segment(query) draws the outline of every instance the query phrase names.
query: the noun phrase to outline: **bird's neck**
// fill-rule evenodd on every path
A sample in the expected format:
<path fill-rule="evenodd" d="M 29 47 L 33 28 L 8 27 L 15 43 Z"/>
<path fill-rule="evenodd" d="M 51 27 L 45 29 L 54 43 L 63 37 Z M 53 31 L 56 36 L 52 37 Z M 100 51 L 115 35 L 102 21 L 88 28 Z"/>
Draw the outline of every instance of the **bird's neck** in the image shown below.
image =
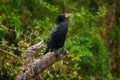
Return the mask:
<path fill-rule="evenodd" d="M 59 24 L 67 21 L 64 21 L 66 20 L 62 21 L 57 21 L 57 24 Z"/>

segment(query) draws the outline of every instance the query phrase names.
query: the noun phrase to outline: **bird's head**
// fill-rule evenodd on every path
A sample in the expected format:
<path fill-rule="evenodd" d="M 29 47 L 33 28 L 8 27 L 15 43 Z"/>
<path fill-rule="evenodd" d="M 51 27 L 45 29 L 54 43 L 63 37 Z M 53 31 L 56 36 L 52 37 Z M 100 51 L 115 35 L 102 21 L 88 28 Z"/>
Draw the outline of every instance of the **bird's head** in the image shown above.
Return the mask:
<path fill-rule="evenodd" d="M 58 17 L 56 19 L 57 24 L 61 23 L 61 22 L 65 21 L 65 18 L 67 18 L 72 15 L 74 14 L 69 13 L 65 13 L 63 14 L 58 15 Z"/>

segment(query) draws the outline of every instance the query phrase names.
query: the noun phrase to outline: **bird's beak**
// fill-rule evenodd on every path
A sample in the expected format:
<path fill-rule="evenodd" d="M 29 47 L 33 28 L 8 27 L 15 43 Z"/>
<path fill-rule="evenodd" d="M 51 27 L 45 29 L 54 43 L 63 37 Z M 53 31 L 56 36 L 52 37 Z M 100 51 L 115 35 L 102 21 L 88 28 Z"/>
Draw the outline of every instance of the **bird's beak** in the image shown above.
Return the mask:
<path fill-rule="evenodd" d="M 73 15 L 74 14 L 69 13 L 65 13 L 65 18 L 66 18 Z"/>

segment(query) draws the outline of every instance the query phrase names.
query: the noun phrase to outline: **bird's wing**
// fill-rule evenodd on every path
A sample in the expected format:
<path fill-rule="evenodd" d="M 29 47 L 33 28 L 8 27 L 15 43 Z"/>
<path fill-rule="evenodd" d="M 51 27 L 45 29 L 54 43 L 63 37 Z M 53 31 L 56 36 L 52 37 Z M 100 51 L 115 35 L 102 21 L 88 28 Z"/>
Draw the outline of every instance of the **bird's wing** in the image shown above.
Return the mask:
<path fill-rule="evenodd" d="M 55 37 L 56 36 L 57 28 L 56 26 L 56 28 L 52 30 L 48 38 L 48 45 L 51 44 L 51 43 Z"/>
<path fill-rule="evenodd" d="M 56 38 L 57 36 L 58 38 L 58 34 L 60 33 L 58 33 L 62 27 L 60 27 L 65 25 L 62 24 L 58 24 L 60 25 L 56 25 L 58 26 L 54 28 L 51 32 L 48 38 L 48 46 L 51 47 L 53 43 Z"/>
<path fill-rule="evenodd" d="M 57 34 L 61 27 L 61 26 L 65 26 L 62 24 L 58 24 L 60 25 L 56 25 L 58 26 L 54 28 L 51 32 L 48 38 L 48 41 L 50 41 L 55 38 Z"/>

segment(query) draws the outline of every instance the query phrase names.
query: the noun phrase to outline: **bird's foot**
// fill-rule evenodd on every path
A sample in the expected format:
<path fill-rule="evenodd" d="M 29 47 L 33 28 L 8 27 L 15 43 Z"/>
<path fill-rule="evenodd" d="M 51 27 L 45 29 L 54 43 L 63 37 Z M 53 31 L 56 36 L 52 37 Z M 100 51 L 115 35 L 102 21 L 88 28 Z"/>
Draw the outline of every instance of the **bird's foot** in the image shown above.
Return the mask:
<path fill-rule="evenodd" d="M 54 51 L 54 55 L 56 58 L 60 56 L 58 55 L 60 55 L 58 51 Z"/>
<path fill-rule="evenodd" d="M 65 55 L 66 55 L 66 49 L 62 48 L 63 49 L 59 52 L 61 53 Z"/>

